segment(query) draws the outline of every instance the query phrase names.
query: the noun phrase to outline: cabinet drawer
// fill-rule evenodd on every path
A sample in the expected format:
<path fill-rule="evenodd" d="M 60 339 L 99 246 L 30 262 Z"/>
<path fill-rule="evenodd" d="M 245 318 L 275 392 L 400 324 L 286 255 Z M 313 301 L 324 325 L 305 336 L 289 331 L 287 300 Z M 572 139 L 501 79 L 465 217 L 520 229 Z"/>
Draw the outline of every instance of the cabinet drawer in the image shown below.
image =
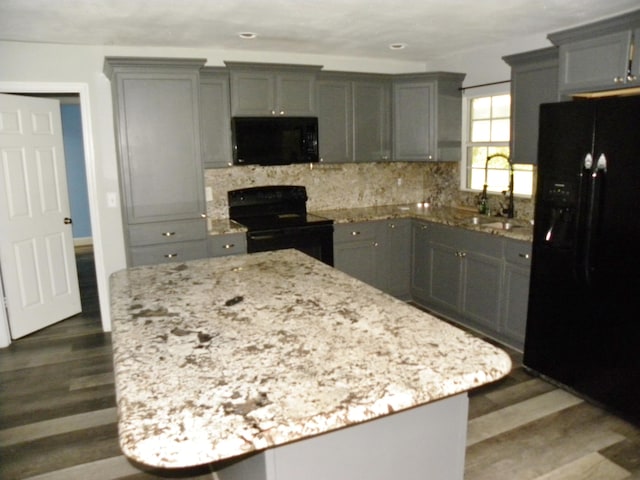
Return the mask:
<path fill-rule="evenodd" d="M 507 240 L 505 243 L 505 258 L 507 262 L 522 265 L 529 266 L 531 262 L 531 257 L 532 245 L 528 242 L 512 240 Z"/>
<path fill-rule="evenodd" d="M 230 234 L 210 236 L 208 240 L 209 256 L 212 257 L 218 257 L 246 253 L 247 249 L 246 244 L 246 234 L 242 233 L 235 234 Z"/>
<path fill-rule="evenodd" d="M 173 243 L 195 240 L 202 240 L 206 238 L 206 219 L 193 219 L 195 220 L 163 222 L 129 225 L 129 238 L 131 247 L 136 246 Z"/>
<path fill-rule="evenodd" d="M 334 243 L 357 241 L 367 239 L 374 239 L 376 236 L 376 230 L 377 222 L 363 222 L 359 223 L 339 224 L 334 225 Z"/>
<path fill-rule="evenodd" d="M 137 247 L 130 248 L 130 254 L 131 266 L 146 265 L 174 262 L 182 262 L 207 257 L 207 243 L 202 239 L 197 241 L 185 242 Z"/>
<path fill-rule="evenodd" d="M 475 232 L 453 227 L 432 224 L 429 235 L 432 242 L 438 243 L 460 251 L 468 251 L 493 257 L 503 257 L 503 238 L 499 236 Z"/>

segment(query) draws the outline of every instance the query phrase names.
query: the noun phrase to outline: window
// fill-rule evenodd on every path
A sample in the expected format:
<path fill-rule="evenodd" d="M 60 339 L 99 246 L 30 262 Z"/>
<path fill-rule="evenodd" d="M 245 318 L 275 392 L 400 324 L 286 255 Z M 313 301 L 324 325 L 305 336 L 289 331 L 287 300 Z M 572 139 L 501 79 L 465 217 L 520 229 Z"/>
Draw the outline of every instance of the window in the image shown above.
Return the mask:
<path fill-rule="evenodd" d="M 463 161 L 462 176 L 462 187 L 465 189 L 481 191 L 486 183 L 488 192 L 500 193 L 508 189 L 509 182 L 509 163 L 505 157 L 509 157 L 510 153 L 509 143 L 510 137 L 510 113 L 511 99 L 509 94 L 498 93 L 493 95 L 466 97 L 465 114 L 465 157 Z M 514 194 L 531 197 L 533 181 L 533 169 L 532 165 L 514 164 Z M 494 155 L 498 155 L 492 158 L 487 164 L 487 158 Z"/>

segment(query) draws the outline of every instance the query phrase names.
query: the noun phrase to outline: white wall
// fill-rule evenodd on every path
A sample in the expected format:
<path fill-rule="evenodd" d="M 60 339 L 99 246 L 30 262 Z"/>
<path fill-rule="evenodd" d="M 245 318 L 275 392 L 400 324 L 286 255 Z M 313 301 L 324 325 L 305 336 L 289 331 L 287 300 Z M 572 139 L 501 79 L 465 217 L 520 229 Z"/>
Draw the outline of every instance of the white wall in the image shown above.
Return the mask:
<path fill-rule="evenodd" d="M 517 39 L 507 45 L 498 45 L 489 49 L 452 56 L 445 61 L 430 64 L 419 62 L 395 62 L 361 58 L 329 57 L 313 55 L 269 54 L 251 52 L 198 49 L 79 46 L 7 42 L 0 42 L 0 57 L 2 64 L 0 71 L 0 91 L 8 91 L 7 86 L 35 84 L 62 85 L 72 83 L 84 86 L 86 97 L 82 113 L 88 123 L 91 136 L 86 142 L 92 150 L 89 154 L 88 180 L 96 256 L 101 311 L 105 330 L 111 329 L 108 287 L 108 276 L 126 265 L 120 208 L 109 208 L 106 202 L 107 192 L 119 192 L 116 154 L 110 84 L 103 72 L 104 56 L 141 56 L 207 58 L 207 65 L 222 66 L 226 60 L 323 65 L 326 70 L 334 70 L 388 73 L 401 73 L 437 70 L 449 70 L 468 73 L 465 85 L 504 80 L 509 77 L 508 67 L 500 60 L 503 55 L 549 46 L 544 37 L 524 39 Z"/>

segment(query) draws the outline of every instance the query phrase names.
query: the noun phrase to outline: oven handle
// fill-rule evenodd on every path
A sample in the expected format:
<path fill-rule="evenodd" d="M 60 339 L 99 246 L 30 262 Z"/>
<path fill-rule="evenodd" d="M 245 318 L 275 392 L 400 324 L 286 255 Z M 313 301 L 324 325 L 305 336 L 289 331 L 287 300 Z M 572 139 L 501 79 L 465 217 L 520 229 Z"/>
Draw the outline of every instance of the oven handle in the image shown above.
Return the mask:
<path fill-rule="evenodd" d="M 267 234 L 257 234 L 249 233 L 249 239 L 252 240 L 258 240 L 256 241 L 264 240 L 268 240 L 276 238 L 282 236 L 283 232 L 275 232 L 277 233 Z"/>

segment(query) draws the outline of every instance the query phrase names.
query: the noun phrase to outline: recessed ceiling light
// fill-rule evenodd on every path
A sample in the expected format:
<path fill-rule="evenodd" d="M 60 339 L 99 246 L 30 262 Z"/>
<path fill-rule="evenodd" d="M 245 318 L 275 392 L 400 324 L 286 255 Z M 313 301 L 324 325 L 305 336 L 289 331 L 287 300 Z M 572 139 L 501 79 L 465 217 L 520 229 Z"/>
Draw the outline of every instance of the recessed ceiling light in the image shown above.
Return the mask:
<path fill-rule="evenodd" d="M 237 35 L 242 39 L 255 39 L 257 36 L 257 34 L 253 32 L 241 32 Z"/>
<path fill-rule="evenodd" d="M 393 43 L 389 45 L 389 48 L 393 50 L 399 50 L 404 49 L 408 46 L 407 45 L 406 43 Z"/>

